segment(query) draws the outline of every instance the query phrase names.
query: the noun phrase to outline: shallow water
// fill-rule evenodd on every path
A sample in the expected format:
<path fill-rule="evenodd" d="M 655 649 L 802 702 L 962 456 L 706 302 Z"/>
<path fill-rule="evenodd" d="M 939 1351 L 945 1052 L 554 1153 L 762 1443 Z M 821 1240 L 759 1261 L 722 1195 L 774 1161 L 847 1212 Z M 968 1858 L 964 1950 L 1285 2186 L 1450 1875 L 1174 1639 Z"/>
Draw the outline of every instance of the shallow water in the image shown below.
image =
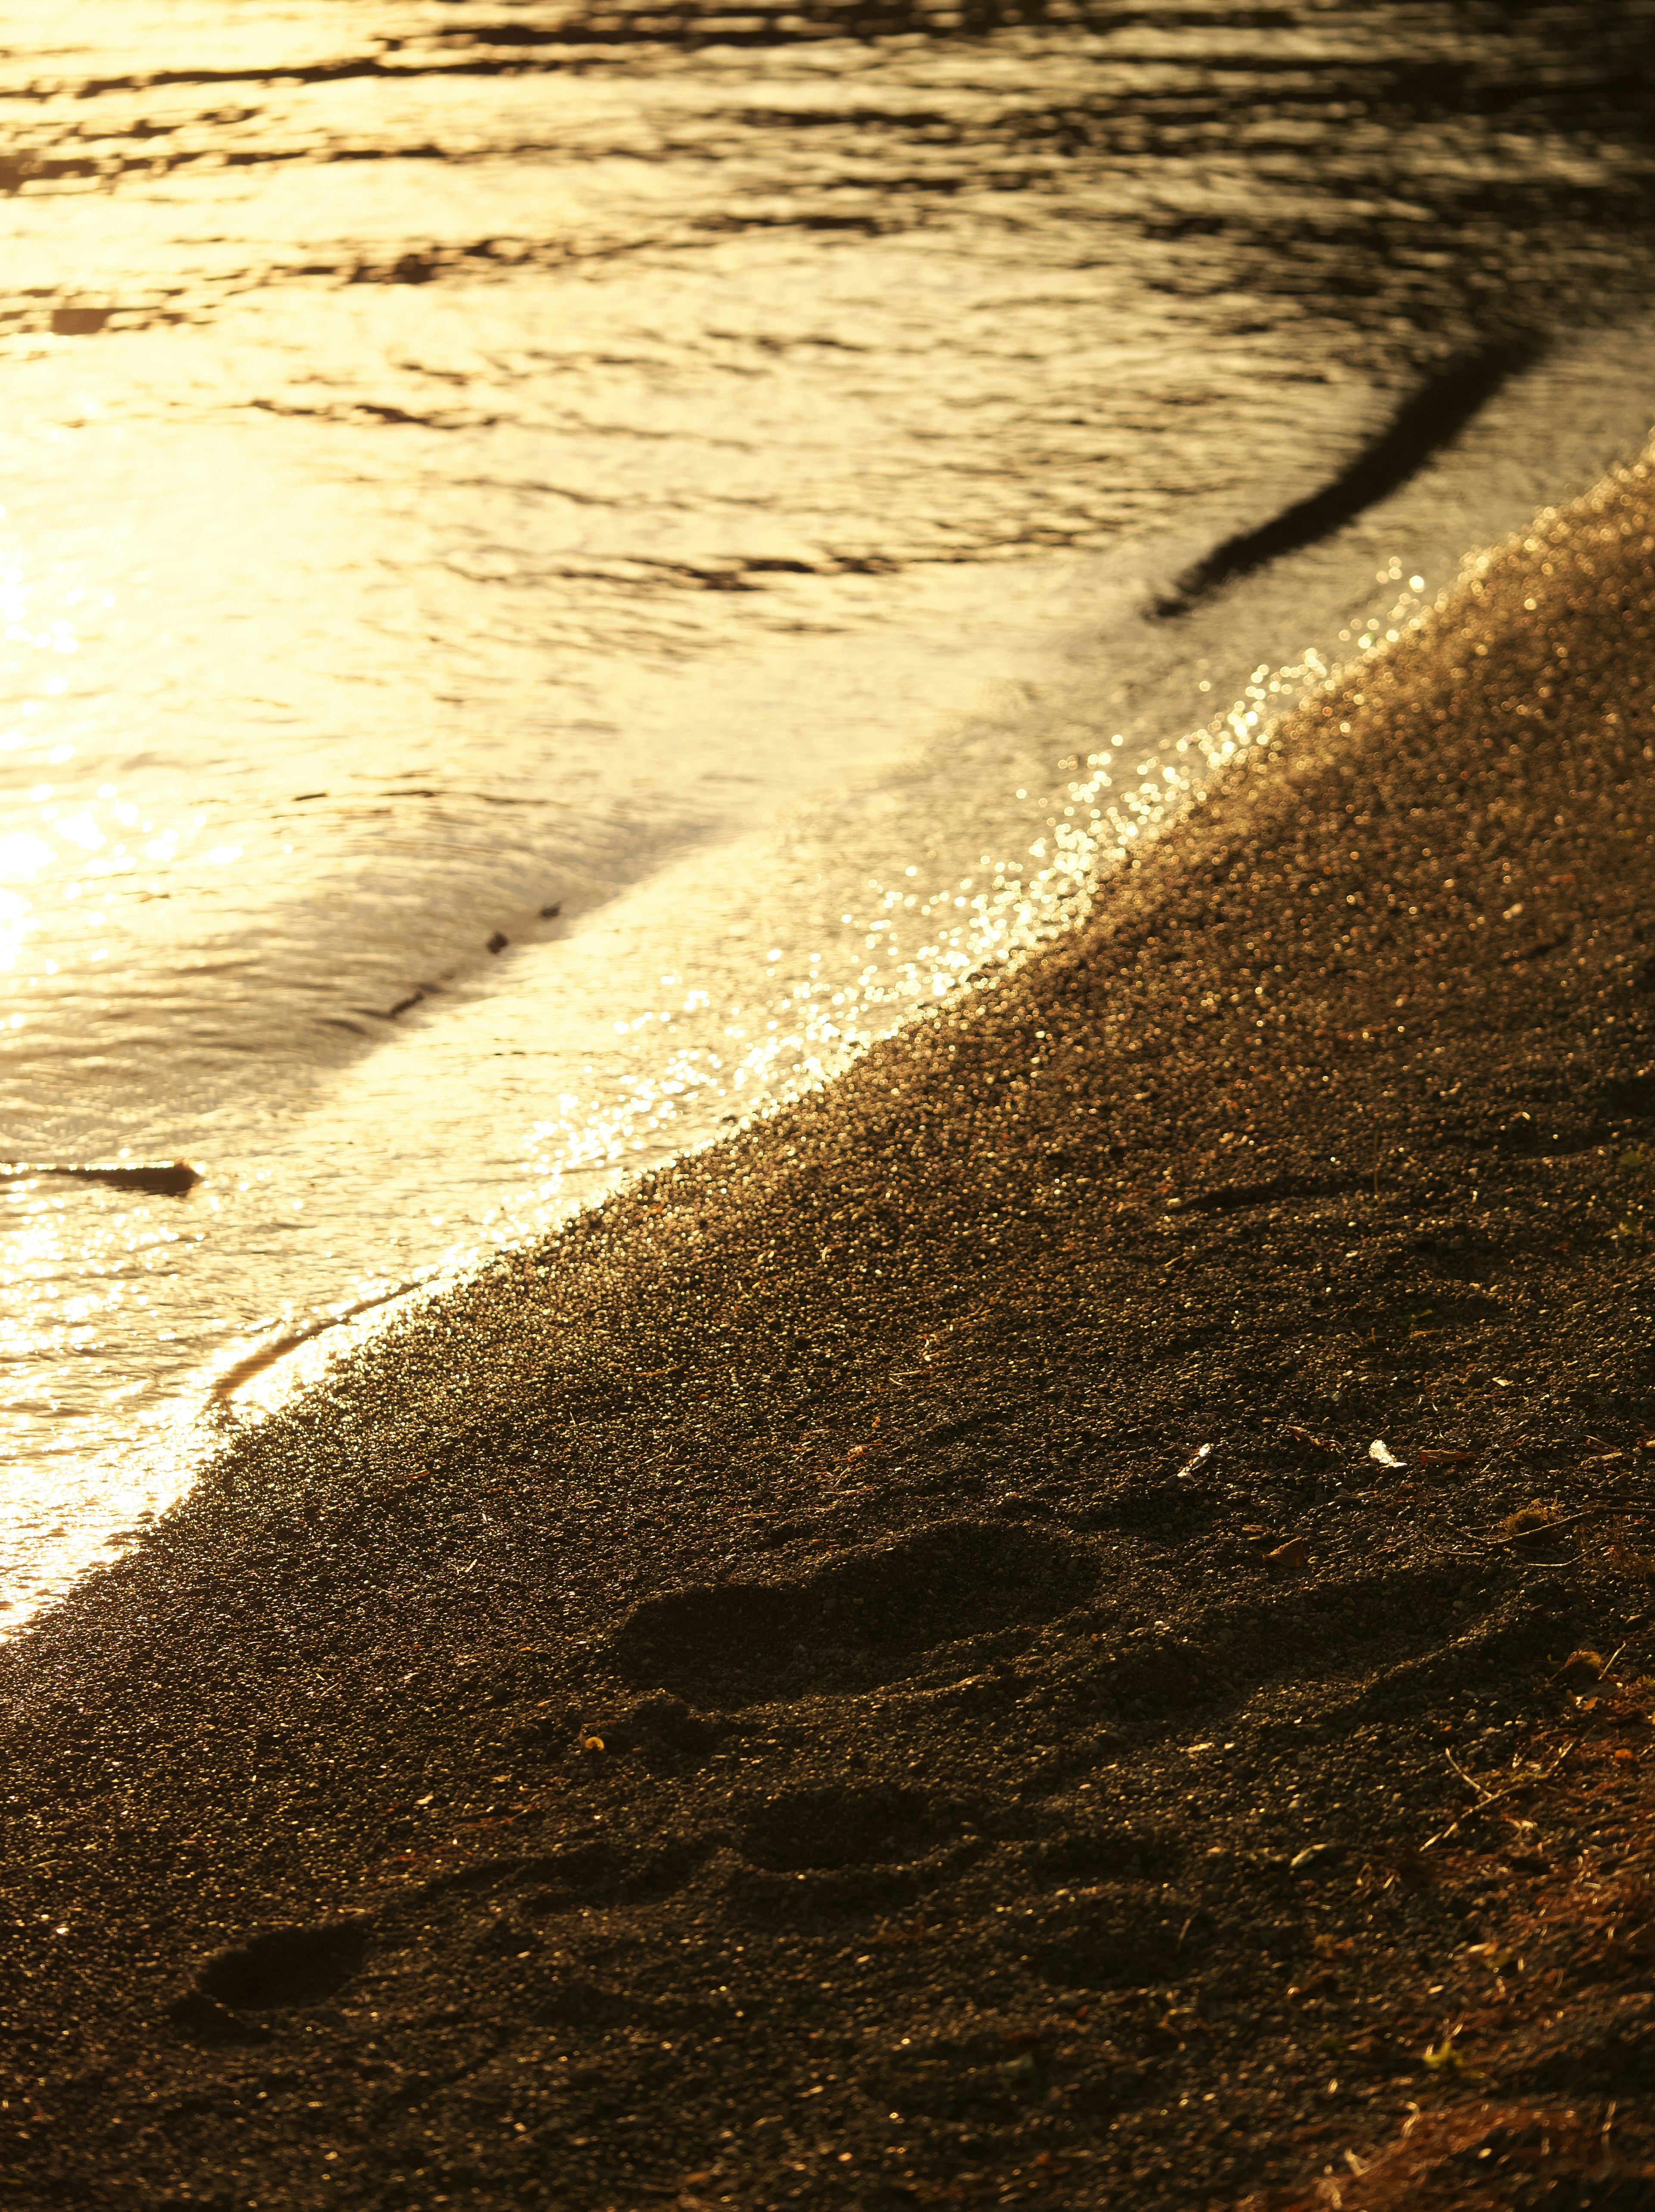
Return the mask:
<path fill-rule="evenodd" d="M 1063 917 L 1111 854 L 1179 807 L 1285 695 L 1449 581 L 1457 558 L 1640 444 L 1655 410 L 1655 353 L 1631 315 L 1648 280 L 1646 122 L 1633 88 L 1655 38 L 1637 11 L 1202 8 L 598 13 L 543 7 L 123 4 L 9 17 L 0 540 L 3 1152 L 22 1164 L 186 1158 L 204 1178 L 186 1200 L 35 1176 L 3 1185 L 6 1620 L 16 1625 L 176 1488 L 219 1425 L 265 1404 L 349 1333 L 326 1324 L 540 1229 L 633 1166 L 705 1137 Z M 1539 357 L 1410 483 L 1342 532 L 1165 622 L 1155 596 L 1205 550 L 1325 483 L 1441 362 L 1507 338 Z"/>

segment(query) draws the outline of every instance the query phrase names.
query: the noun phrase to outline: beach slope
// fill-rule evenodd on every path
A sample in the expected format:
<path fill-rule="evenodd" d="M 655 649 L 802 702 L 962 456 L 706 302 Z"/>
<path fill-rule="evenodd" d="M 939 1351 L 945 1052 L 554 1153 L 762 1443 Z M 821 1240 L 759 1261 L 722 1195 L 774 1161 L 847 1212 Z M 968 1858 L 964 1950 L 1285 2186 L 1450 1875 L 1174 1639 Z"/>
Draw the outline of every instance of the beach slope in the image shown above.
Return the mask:
<path fill-rule="evenodd" d="M 1442 610 L 1344 676 L 1099 896 L 1085 927 L 875 1048 L 840 1082 L 659 1176 L 386 1336 L 304 1403 L 237 1442 L 155 1535 L 4 1654 L 0 2203 L 87 2207 L 907 2205 L 1487 2204 L 1655 2153 L 1629 2101 L 1652 2063 L 1640 1865 L 1655 1384 L 1655 486 L 1641 466 L 1489 557 Z"/>

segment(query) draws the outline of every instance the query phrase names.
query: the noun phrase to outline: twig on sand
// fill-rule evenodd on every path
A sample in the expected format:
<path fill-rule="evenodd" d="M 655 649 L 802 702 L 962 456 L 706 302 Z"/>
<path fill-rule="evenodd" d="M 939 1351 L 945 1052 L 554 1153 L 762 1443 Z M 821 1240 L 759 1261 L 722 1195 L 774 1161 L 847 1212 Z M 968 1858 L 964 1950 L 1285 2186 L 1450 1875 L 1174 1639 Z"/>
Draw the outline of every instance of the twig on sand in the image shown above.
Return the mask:
<path fill-rule="evenodd" d="M 1597 1661 L 1595 1655 L 1580 1652 L 1572 1653 L 1548 1680 L 1555 1681 L 1579 1661 L 1589 1659 L 1592 1661 L 1596 1679 L 1601 1681 L 1609 1676 L 1615 1663 L 1628 1648 L 1624 1641 L 1610 1656 L 1607 1661 Z"/>
<path fill-rule="evenodd" d="M 1489 1546 L 1509 1544 L 1543 1536 L 1599 1514 L 1634 1509 L 1639 1501 L 1606 1500 L 1549 1521 L 1534 1523 L 1482 1540 Z"/>

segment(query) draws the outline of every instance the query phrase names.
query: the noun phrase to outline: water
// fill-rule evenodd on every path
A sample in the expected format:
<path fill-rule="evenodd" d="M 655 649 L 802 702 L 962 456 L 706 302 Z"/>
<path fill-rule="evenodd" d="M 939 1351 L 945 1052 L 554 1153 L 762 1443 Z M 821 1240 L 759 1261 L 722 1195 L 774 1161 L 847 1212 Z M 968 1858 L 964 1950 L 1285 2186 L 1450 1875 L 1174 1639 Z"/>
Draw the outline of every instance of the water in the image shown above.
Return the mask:
<path fill-rule="evenodd" d="M 36 1176 L 1 1186 L 6 1601 L 14 1627 L 173 1494 L 225 1423 L 253 1418 L 398 1293 L 538 1231 L 633 1167 L 706 1137 L 1062 919 L 1110 855 L 1185 802 L 1286 695 L 1451 580 L 1457 558 L 1640 444 L 1655 412 L 1655 349 L 1634 313 L 1651 276 L 1646 72 L 1655 33 L 1637 9 L 1089 7 L 599 12 L 537 5 L 25 4 L 8 16 L 0 489 L 0 1111 L 15 1163 L 187 1158 L 204 1178 L 186 1200 Z M 1409 485 L 1342 532 L 1166 623 L 1153 602 L 1192 558 L 1324 483 L 1441 362 L 1502 338 L 1536 342 L 1541 359 Z"/>

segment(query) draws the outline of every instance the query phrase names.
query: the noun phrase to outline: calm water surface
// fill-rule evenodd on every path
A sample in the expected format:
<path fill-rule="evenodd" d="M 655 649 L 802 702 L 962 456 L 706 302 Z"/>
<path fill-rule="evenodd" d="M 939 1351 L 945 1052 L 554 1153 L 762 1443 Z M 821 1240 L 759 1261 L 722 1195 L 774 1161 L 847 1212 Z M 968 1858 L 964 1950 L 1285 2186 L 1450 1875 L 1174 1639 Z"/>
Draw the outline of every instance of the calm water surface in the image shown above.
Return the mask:
<path fill-rule="evenodd" d="M 1647 297 L 1654 24 L 1644 9 L 1191 5 L 580 9 L 263 0 L 15 0 L 0 58 L 0 1155 L 21 1164 L 187 1158 L 204 1178 L 185 1200 L 30 1175 L 0 1185 L 3 1620 L 15 1626 L 170 1495 L 223 1424 L 249 1418 L 347 1330 L 324 1326 L 540 1229 L 635 1165 L 698 1140 L 1053 924 L 1112 853 L 1183 802 L 1294 688 L 1449 582 L 1457 557 L 1640 445 L 1655 410 Z M 1518 343 L 1534 363 L 1403 488 L 1342 532 L 1168 622 L 1153 601 L 1194 556 L 1328 482 L 1441 364 L 1494 341 Z"/>

